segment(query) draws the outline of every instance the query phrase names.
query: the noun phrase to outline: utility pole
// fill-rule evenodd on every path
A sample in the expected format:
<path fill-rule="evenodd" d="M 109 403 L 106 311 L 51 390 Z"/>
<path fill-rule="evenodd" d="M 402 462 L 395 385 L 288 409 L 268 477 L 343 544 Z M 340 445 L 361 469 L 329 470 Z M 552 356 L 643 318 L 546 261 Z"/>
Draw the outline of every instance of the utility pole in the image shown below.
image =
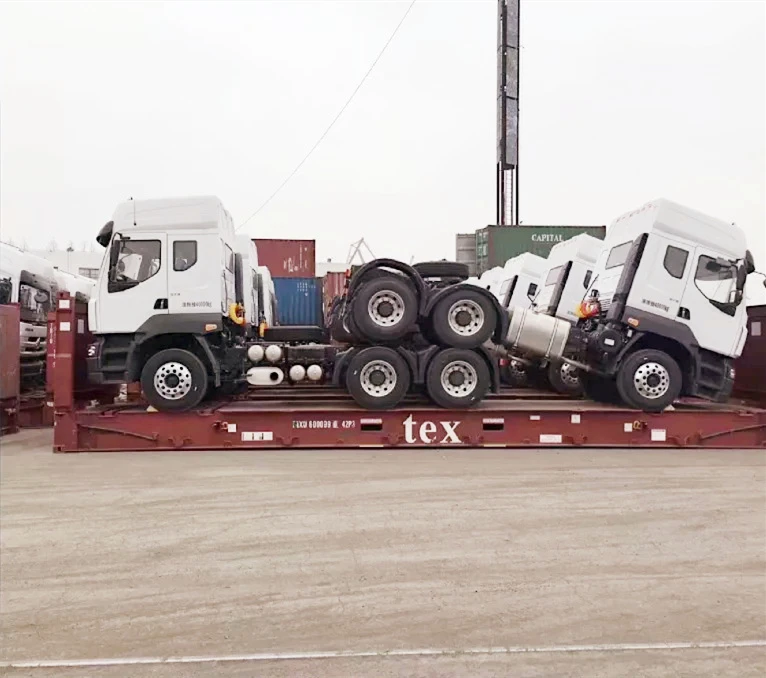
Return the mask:
<path fill-rule="evenodd" d="M 496 191 L 497 225 L 519 225 L 519 171 L 518 167 L 519 125 L 520 0 L 498 0 L 497 77 L 498 88 L 497 97 L 497 176 Z"/>

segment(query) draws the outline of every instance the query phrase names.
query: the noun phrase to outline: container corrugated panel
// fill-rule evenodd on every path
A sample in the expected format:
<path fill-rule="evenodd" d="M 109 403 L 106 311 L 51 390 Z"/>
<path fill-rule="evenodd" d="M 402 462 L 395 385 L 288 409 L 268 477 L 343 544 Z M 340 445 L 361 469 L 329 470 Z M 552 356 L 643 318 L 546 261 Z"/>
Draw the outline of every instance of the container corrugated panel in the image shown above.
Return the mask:
<path fill-rule="evenodd" d="M 520 254 L 527 252 L 546 258 L 554 245 L 582 233 L 586 233 L 599 239 L 604 239 L 606 232 L 606 226 L 568 226 L 489 226 L 476 232 L 476 262 L 478 275 L 496 266 L 503 266 L 507 260 Z"/>
<path fill-rule="evenodd" d="M 317 282 L 317 278 L 278 278 L 273 278 L 277 303 L 277 312 L 280 325 L 323 325 L 321 286 Z"/>
<path fill-rule="evenodd" d="M 345 272 L 330 272 L 320 279 L 322 285 L 323 305 L 323 314 L 325 317 L 329 310 L 334 299 L 343 295 L 346 283 L 346 276 Z"/>
<path fill-rule="evenodd" d="M 456 239 L 456 254 L 455 261 L 466 264 L 469 269 L 469 275 L 474 276 L 476 273 L 476 233 L 468 234 L 457 234 Z"/>
<path fill-rule="evenodd" d="M 20 314 L 19 307 L 13 303 L 9 305 L 0 305 L 0 399 L 13 399 L 19 396 L 20 389 L 19 377 L 20 361 Z"/>
<path fill-rule="evenodd" d="M 258 252 L 258 258 L 259 264 L 268 267 L 272 277 L 295 278 L 314 278 L 316 274 L 316 249 L 314 240 L 264 239 L 254 239 Z"/>
<path fill-rule="evenodd" d="M 756 305 L 748 308 L 748 336 L 742 354 L 735 364 L 735 374 L 734 395 L 743 398 L 766 404 L 766 305 Z"/>

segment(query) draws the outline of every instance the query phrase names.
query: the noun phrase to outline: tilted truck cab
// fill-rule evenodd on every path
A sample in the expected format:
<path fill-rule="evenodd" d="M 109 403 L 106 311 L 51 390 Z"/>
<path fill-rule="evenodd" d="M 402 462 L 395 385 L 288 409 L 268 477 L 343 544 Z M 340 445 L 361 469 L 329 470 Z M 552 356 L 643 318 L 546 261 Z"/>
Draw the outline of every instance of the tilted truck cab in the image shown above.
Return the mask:
<path fill-rule="evenodd" d="M 721 402 L 730 396 L 734 375 L 733 363 L 742 351 L 747 333 L 744 287 L 747 275 L 755 270 L 742 228 L 660 198 L 614 220 L 609 229 L 585 298 L 579 308 L 577 328 L 559 319 L 530 316 L 524 310 L 514 311 L 506 343 L 546 357 L 569 358 L 583 370 L 581 376 L 587 396 L 603 402 L 621 402 L 638 409 L 661 412 L 682 394 Z"/>
<path fill-rule="evenodd" d="M 530 253 L 523 253 L 508 260 L 503 267 L 503 276 L 498 288 L 498 299 L 503 308 L 516 307 L 529 308 L 535 301 L 540 292 L 542 280 L 547 268 L 546 258 Z"/>

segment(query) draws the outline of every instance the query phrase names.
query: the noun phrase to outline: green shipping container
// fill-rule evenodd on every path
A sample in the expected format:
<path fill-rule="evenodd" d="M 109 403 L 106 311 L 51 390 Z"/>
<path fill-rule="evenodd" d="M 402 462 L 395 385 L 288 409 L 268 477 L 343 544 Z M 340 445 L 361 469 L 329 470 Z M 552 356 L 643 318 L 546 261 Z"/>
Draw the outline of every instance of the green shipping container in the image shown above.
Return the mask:
<path fill-rule="evenodd" d="M 476 231 L 476 254 L 477 276 L 496 266 L 503 266 L 507 260 L 525 252 L 529 252 L 546 258 L 554 245 L 584 232 L 603 241 L 607 226 L 489 226 Z"/>

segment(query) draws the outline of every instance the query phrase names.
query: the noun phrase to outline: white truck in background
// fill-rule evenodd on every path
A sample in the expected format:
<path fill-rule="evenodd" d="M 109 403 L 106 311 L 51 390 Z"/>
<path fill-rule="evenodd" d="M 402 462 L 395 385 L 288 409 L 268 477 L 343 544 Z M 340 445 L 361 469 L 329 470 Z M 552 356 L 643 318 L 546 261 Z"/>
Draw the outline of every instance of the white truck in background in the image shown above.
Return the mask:
<path fill-rule="evenodd" d="M 504 308 L 514 307 L 529 308 L 534 302 L 539 293 L 543 276 L 547 268 L 547 259 L 528 252 L 516 256 L 508 260 L 503 267 L 503 276 L 498 288 L 498 299 Z"/>
<path fill-rule="evenodd" d="M 5 243 L 0 243 L 0 304 L 18 303 L 20 311 L 20 381 L 22 392 L 45 386 L 45 376 L 47 341 L 47 317 L 54 304 L 58 289 L 55 270 L 47 260 Z"/>
<path fill-rule="evenodd" d="M 577 326 L 559 317 L 545 315 L 526 309 L 513 309 L 505 343 L 510 351 L 551 360 L 562 360 L 579 369 L 585 393 L 593 400 L 654 412 L 664 410 L 682 395 L 724 402 L 730 395 L 734 380 L 734 360 L 740 356 L 747 336 L 747 319 L 744 292 L 747 276 L 756 269 L 742 228 L 661 198 L 617 218 L 608 229 L 599 259 L 579 305 Z"/>
<path fill-rule="evenodd" d="M 603 246 L 603 241 L 587 234 L 582 233 L 553 246 L 546 260 L 546 268 L 541 289 L 534 301 L 533 308 L 536 312 L 565 320 L 574 325 L 578 322 L 577 310 L 589 286 L 595 266 Z M 579 371 L 565 361 L 545 358 L 526 361 L 528 363 L 523 367 L 528 381 L 540 387 L 552 389 L 563 394 L 575 395 L 583 392 L 579 377 Z M 518 371 L 511 370 L 515 375 Z"/>
<path fill-rule="evenodd" d="M 85 303 L 89 301 L 95 288 L 95 280 L 76 274 L 74 274 L 55 268 L 54 275 L 59 292 L 65 291 L 78 301 Z"/>

